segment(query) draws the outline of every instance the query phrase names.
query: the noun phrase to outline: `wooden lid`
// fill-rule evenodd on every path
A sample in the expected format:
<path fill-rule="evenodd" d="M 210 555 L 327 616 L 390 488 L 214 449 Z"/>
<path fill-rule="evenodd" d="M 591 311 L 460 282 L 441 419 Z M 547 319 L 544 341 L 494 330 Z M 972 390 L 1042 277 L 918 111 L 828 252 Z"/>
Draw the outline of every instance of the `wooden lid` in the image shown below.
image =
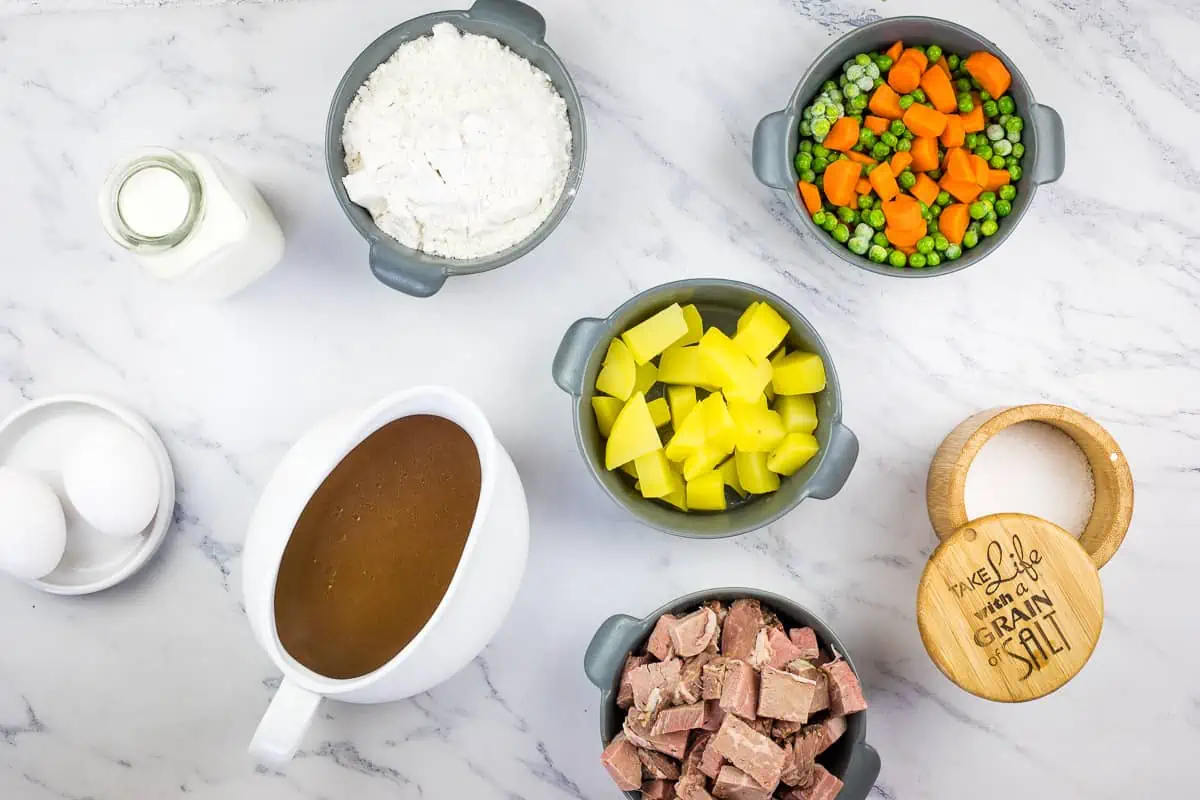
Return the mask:
<path fill-rule="evenodd" d="M 925 568 L 918 591 L 917 618 L 922 640 L 932 660 L 945 675 L 967 692 L 998 702 L 1021 702 L 1042 697 L 1061 687 L 1082 668 L 1095 648 L 1103 622 L 1103 597 L 1097 567 L 1078 541 L 1063 529 L 1037 517 L 1015 514 L 997 514 L 974 520 L 951 534 L 934 552 Z"/>

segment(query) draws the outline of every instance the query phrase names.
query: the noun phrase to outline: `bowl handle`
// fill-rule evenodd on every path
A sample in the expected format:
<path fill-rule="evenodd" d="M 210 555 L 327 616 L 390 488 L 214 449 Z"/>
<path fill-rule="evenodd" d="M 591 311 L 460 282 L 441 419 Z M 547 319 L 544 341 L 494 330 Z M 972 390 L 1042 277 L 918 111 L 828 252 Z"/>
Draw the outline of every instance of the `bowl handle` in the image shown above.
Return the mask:
<path fill-rule="evenodd" d="M 477 0 L 467 13 L 473 19 L 488 20 L 515 27 L 535 42 L 544 42 L 546 27 L 545 19 L 537 10 L 517 0 Z"/>
<path fill-rule="evenodd" d="M 389 287 L 414 297 L 429 297 L 439 291 L 445 283 L 447 275 L 444 269 L 409 258 L 382 240 L 377 240 L 372 243 L 369 256 L 370 267 L 377 279 Z"/>
<path fill-rule="evenodd" d="M 300 687 L 288 678 L 284 678 L 259 725 L 249 747 L 250 754 L 263 764 L 278 765 L 288 762 L 295 754 L 314 717 L 323 697 Z"/>
<path fill-rule="evenodd" d="M 617 670 L 622 668 L 626 656 L 633 645 L 636 633 L 641 625 L 641 621 L 628 615 L 614 615 L 606 620 L 597 630 L 587 648 L 584 660 L 585 671 L 590 681 L 602 691 L 610 691 L 615 681 Z"/>
<path fill-rule="evenodd" d="M 556 384 L 565 392 L 574 396 L 581 396 L 584 392 L 583 380 L 585 368 L 589 357 L 605 325 L 604 321 L 596 318 L 582 318 L 572 324 L 562 339 L 553 361 L 552 372 Z"/>
<path fill-rule="evenodd" d="M 765 185 L 780 190 L 792 188 L 793 183 L 789 166 L 782 154 L 788 138 L 787 115 L 786 111 L 777 111 L 761 119 L 755 129 L 752 148 L 752 164 L 756 177 Z"/>
<path fill-rule="evenodd" d="M 881 761 L 877 751 L 867 743 L 861 742 L 854 746 L 849 765 L 843 778 L 844 785 L 838 796 L 838 800 L 865 800 L 873 788 L 881 768 Z"/>
<path fill-rule="evenodd" d="M 1065 168 L 1065 131 L 1062 118 L 1054 108 L 1040 104 L 1035 104 L 1032 109 L 1032 122 L 1038 133 L 1038 154 L 1036 162 L 1033 166 L 1031 178 L 1036 185 L 1055 182 L 1063 175 Z"/>
<path fill-rule="evenodd" d="M 819 499 L 829 499 L 838 493 L 844 485 L 856 462 L 859 452 L 859 443 L 855 434 L 848 428 L 840 423 L 833 423 L 828 451 L 822 464 L 810 482 L 808 492 L 809 496 Z"/>

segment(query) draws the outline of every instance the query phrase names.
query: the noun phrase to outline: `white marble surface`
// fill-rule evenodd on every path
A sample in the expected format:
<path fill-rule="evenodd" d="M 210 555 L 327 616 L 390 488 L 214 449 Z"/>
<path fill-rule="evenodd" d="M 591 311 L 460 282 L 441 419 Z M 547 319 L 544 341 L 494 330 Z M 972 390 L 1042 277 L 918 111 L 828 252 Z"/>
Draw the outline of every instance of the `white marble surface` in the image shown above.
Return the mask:
<path fill-rule="evenodd" d="M 1200 11 L 1184 0 L 917 2 L 542 0 L 550 37 L 584 92 L 591 136 L 587 178 L 570 217 L 543 247 L 517 265 L 480 277 L 453 280 L 435 299 L 415 301 L 385 289 L 366 270 L 364 248 L 327 189 L 321 150 L 326 104 L 345 65 L 378 33 L 436 3 L 332 0 L 121 10 L 8 16 L 0 19 L 0 413 L 55 392 L 97 392 L 129 401 L 158 425 L 176 463 L 180 491 L 177 526 L 153 567 L 129 585 L 94 597 L 61 600 L 0 580 L 0 797 L 15 800 L 163 798 L 614 798 L 598 762 L 598 694 L 581 672 L 582 652 L 596 625 L 614 611 L 641 614 L 687 590 L 742 582 L 785 593 L 825 615 L 855 653 L 871 698 L 869 737 L 883 757 L 879 799 L 1192 797 L 1200 737 L 1200 628 L 1195 609 L 1200 459 L 1200 49 Z M 367 708 L 327 704 L 298 759 L 283 773 L 255 767 L 243 750 L 278 676 L 252 639 L 240 605 L 240 551 L 254 500 L 289 442 L 332 410 L 420 381 L 456 385 L 480 401 L 524 474 L 534 523 L 528 576 L 510 618 L 484 656 L 447 684 L 410 702 Z M 862 438 L 861 462 L 838 498 L 807 504 L 768 531 L 711 544 L 667 538 L 630 522 L 593 484 L 576 453 L 567 402 L 548 378 L 551 355 L 571 319 L 607 313 L 634 292 L 674 278 L 715 275 L 746 279 L 783 294 L 813 320 L 834 354 L 846 395 L 845 420 Z M 1069 164 L 997 256 L 973 270 L 934 281 L 895 281 L 850 268 L 798 233 L 787 201 L 757 184 L 749 168 L 749 136 L 759 116 L 782 106 L 808 61 L 833 37 L 877 16 L 918 12 L 950 17 L 985 32 L 1021 64 L 1040 101 L 1057 107 L 1068 126 Z M 1137 480 L 1137 509 L 1128 542 L 1103 573 L 1108 618 L 1096 655 L 1076 680 L 1044 701 L 1013 707 L 976 700 L 946 682 L 923 653 L 914 622 L 915 583 L 934 542 L 922 501 L 931 452 L 954 424 L 981 407 L 1040 400 L 1070 403 L 1102 420 L 1125 448 Z M 93 195 L 111 159 L 142 142 L 207 148 L 254 177 L 276 208 L 290 240 L 284 265 L 227 305 L 195 306 L 150 283 L 102 236 Z M 9 1 L 5 11 L 64 5 Z"/>

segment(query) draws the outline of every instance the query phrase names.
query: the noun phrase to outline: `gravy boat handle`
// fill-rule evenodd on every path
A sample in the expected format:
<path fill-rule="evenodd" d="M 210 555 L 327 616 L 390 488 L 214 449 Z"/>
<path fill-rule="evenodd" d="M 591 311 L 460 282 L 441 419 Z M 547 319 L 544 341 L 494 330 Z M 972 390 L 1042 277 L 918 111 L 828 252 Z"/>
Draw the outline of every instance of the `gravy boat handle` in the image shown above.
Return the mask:
<path fill-rule="evenodd" d="M 249 746 L 249 753 L 262 764 L 277 765 L 290 761 L 297 751 L 314 718 L 323 696 L 300 687 L 290 679 L 284 678 L 260 723 Z"/>

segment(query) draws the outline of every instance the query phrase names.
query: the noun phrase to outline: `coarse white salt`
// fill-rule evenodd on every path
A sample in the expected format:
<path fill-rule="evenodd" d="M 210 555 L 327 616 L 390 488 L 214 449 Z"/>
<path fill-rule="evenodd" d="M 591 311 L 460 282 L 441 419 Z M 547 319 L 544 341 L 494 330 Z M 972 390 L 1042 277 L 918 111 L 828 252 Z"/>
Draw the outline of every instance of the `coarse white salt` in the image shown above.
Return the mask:
<path fill-rule="evenodd" d="M 965 489 L 965 505 L 968 518 L 973 519 L 996 513 L 1018 513 L 1032 515 L 1054 523 L 1076 536 L 1082 534 L 1091 516 L 1095 495 L 1094 478 L 1085 454 L 1069 436 L 1051 425 L 1030 421 L 1016 424 L 1000 431 L 981 448 L 969 468 Z"/>

